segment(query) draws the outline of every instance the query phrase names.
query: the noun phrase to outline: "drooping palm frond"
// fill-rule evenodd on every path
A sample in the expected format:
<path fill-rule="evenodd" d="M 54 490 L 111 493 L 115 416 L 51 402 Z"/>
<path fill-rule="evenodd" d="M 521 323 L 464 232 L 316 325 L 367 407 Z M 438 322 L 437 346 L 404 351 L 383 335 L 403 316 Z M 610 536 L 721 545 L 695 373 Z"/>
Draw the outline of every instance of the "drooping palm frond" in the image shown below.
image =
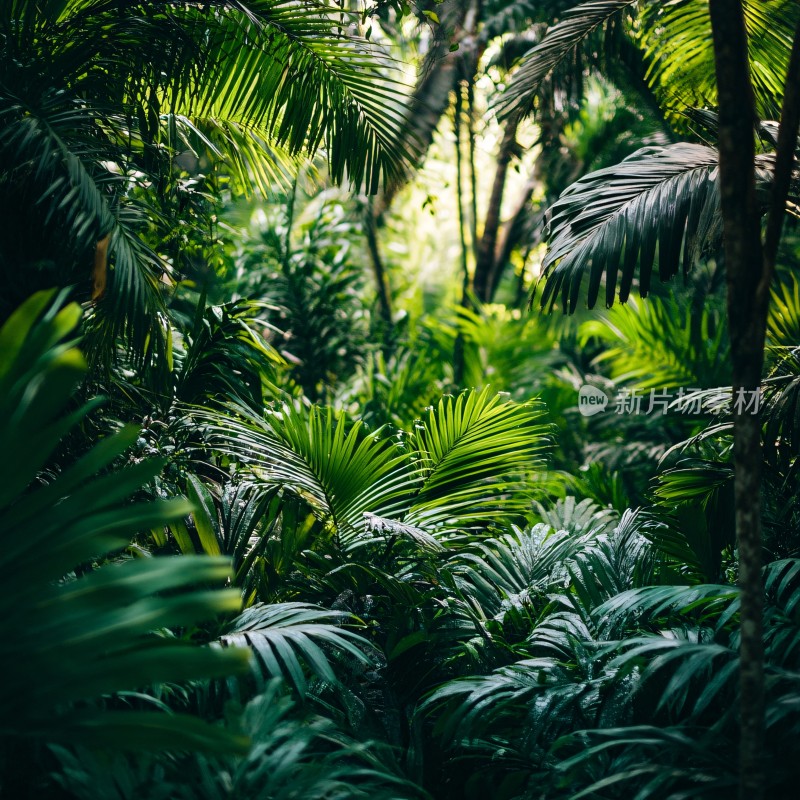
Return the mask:
<path fill-rule="evenodd" d="M 690 619 L 702 624 L 718 623 L 720 619 L 727 624 L 738 607 L 738 592 L 735 587 L 719 584 L 690 586 L 652 586 L 628 590 L 613 597 L 594 610 L 593 615 L 605 630 L 612 630 L 631 618 L 635 618 L 639 626 L 660 622 L 661 624 Z"/>
<path fill-rule="evenodd" d="M 0 265 L 10 278 L 12 307 L 30 292 L 44 263 L 50 273 L 46 284 L 76 285 L 81 299 L 97 299 L 92 322 L 93 360 L 108 364 L 119 339 L 139 357 L 137 365 L 163 363 L 169 339 L 153 322 L 162 308 L 162 280 L 173 269 L 158 244 L 147 246 L 140 235 L 164 222 L 148 195 L 163 194 L 184 154 L 203 148 L 212 161 L 224 159 L 239 188 L 253 182 L 265 190 L 273 174 L 291 166 L 286 159 L 325 149 L 333 178 L 376 191 L 381 179 L 397 177 L 414 145 L 402 136 L 405 96 L 391 60 L 375 45 L 351 33 L 353 18 L 340 8 L 319 2 L 298 4 L 289 0 L 216 0 L 201 6 L 176 0 L 153 3 L 131 3 L 126 0 L 71 0 L 65 3 L 36 3 L 20 0 L 0 9 L 0 120 L 4 135 L 0 136 L 0 209 L 17 235 L 0 237 Z"/>
<path fill-rule="evenodd" d="M 370 643 L 356 633 L 340 626 L 353 620 L 348 614 L 297 602 L 268 605 L 259 604 L 247 609 L 229 624 L 219 640 L 224 647 L 249 647 L 254 653 L 254 671 L 262 687 L 266 679 L 280 677 L 287 681 L 303 696 L 308 689 L 307 670 L 321 680 L 334 684 L 338 682 L 330 658 L 322 648 L 340 655 L 346 654 L 365 665 L 375 664 Z"/>
<path fill-rule="evenodd" d="M 178 114 L 200 125 L 205 118 L 217 125 L 230 125 L 265 136 L 294 153 L 325 148 L 335 181 L 349 180 L 374 192 L 382 176 L 395 176 L 412 144 L 400 140 L 399 131 L 404 119 L 403 92 L 390 58 L 376 45 L 352 33 L 355 16 L 323 1 L 299 5 L 291 0 L 212 0 L 204 9 L 175 0 L 151 4 L 130 3 L 125 0 L 77 0 L 60 9 L 38 31 L 40 47 L 48 35 L 62 48 L 71 40 L 89 41 L 80 54 L 89 65 L 71 61 L 76 77 L 87 80 L 77 69 L 84 69 L 93 82 L 105 77 L 109 96 L 137 107 L 144 135 L 156 133 L 162 114 Z M 113 38 L 106 30 L 113 26 Z"/>
<path fill-rule="evenodd" d="M 575 311 L 584 274 L 589 273 L 588 304 L 591 308 L 597 299 L 602 278 L 605 274 L 605 302 L 608 307 L 614 302 L 618 284 L 620 302 L 627 300 L 638 268 L 638 289 L 642 297 L 648 295 L 653 265 L 658 262 L 660 280 L 668 280 L 681 271 L 685 275 L 698 257 L 718 245 L 721 229 L 717 180 L 717 151 L 711 147 L 683 143 L 664 147 L 643 148 L 617 165 L 585 176 L 570 187 L 553 206 L 549 229 L 549 248 L 543 263 L 543 272 L 546 279 L 541 304 L 552 308 L 559 293 L 565 311 Z M 757 156 L 757 176 L 761 187 L 770 185 L 772 156 Z"/>
<path fill-rule="evenodd" d="M 734 696 L 739 663 L 736 651 L 726 646 L 709 641 L 702 628 L 691 630 L 685 637 L 683 631 L 668 631 L 663 635 L 627 638 L 621 646 L 625 650 L 610 663 L 610 668 L 619 670 L 623 675 L 643 667 L 639 690 L 644 691 L 650 681 L 658 681 L 665 686 L 654 712 L 664 711 L 690 722 L 697 720 L 710 707 L 723 705 Z"/>
<path fill-rule="evenodd" d="M 507 734 L 515 728 L 521 733 L 520 724 L 530 713 L 536 713 L 537 731 L 531 733 L 536 737 L 545 738 L 548 733 L 552 736 L 563 725 L 575 714 L 587 721 L 592 718 L 590 710 L 594 704 L 588 695 L 594 694 L 596 704 L 598 684 L 581 681 L 574 666 L 558 662 L 554 659 L 539 658 L 522 660 L 506 667 L 502 667 L 489 674 L 454 680 L 442 685 L 419 706 L 419 714 L 430 714 L 438 710 L 437 731 L 453 745 L 473 739 L 490 727 Z M 589 711 L 589 715 L 583 716 L 582 709 Z"/>
<path fill-rule="evenodd" d="M 263 130 L 292 153 L 325 148 L 334 181 L 347 181 L 375 193 L 382 178 L 395 179 L 413 150 L 413 142 L 400 138 L 405 116 L 403 84 L 395 77 L 387 74 L 393 63 L 377 46 L 348 32 L 354 19 L 337 7 L 318 2 L 300 7 L 288 0 L 254 0 L 240 6 L 248 18 L 244 20 L 236 4 L 219 3 L 225 17 L 232 14 L 240 23 L 234 27 L 225 22 L 207 43 L 211 54 L 206 75 L 201 73 L 201 86 L 212 89 L 189 110 L 197 116 L 229 120 Z M 213 60 L 222 51 L 234 58 Z"/>
<path fill-rule="evenodd" d="M 575 51 L 591 34 L 637 2 L 637 0 L 590 0 L 567 11 L 562 20 L 550 28 L 543 40 L 526 55 L 499 103 L 500 112 L 505 115 L 516 113 L 526 113 L 532 108 L 534 99 L 544 78 L 560 63 L 572 55 Z"/>

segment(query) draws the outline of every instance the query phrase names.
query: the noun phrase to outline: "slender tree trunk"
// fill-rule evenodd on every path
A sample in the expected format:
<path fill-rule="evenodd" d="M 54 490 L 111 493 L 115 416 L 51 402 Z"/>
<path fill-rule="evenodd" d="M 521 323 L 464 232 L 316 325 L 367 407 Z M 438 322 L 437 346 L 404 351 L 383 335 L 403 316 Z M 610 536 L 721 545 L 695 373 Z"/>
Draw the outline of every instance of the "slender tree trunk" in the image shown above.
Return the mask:
<path fill-rule="evenodd" d="M 477 260 L 478 237 L 477 232 L 477 188 L 476 153 L 475 109 L 474 105 L 475 95 L 475 72 L 477 65 L 477 60 L 474 69 L 467 79 L 467 104 L 468 126 L 469 163 L 470 185 L 470 237 L 474 256 Z"/>
<path fill-rule="evenodd" d="M 760 390 L 769 295 L 794 155 L 800 111 L 798 88 L 800 81 L 800 48 L 796 34 L 787 84 L 766 246 L 761 246 L 760 211 L 756 195 L 754 160 L 755 102 L 750 78 L 746 28 L 741 0 L 710 0 L 710 7 L 719 100 L 719 144 L 721 200 L 728 295 L 728 311 L 733 365 L 735 506 L 741 600 L 740 689 L 740 800 L 761 800 L 764 796 L 763 749 L 764 721 L 763 604 L 760 497 L 762 456 L 760 415 L 735 402 Z"/>
<path fill-rule="evenodd" d="M 373 199 L 369 198 L 364 218 L 364 228 L 373 271 L 380 314 L 385 327 L 383 339 L 385 343 L 393 324 L 391 293 L 388 276 L 380 253 L 377 236 L 377 221 L 373 207 Z"/>
<path fill-rule="evenodd" d="M 520 119 L 516 115 L 509 118 L 506 124 L 496 160 L 496 170 L 482 234 L 478 246 L 474 279 L 473 283 L 476 297 L 481 302 L 488 302 L 491 294 L 491 275 L 494 267 L 501 217 L 502 203 L 509 165 L 516 145 L 516 135 Z"/>
<path fill-rule="evenodd" d="M 463 162 L 461 137 L 463 104 L 462 87 L 460 83 L 456 89 L 456 95 L 454 115 L 454 126 L 456 157 L 456 186 L 458 213 L 458 223 L 461 260 L 461 269 L 462 281 L 460 305 L 465 308 L 470 304 L 469 295 L 470 278 L 468 249 L 466 239 L 466 228 L 467 222 L 464 209 L 463 172 Z M 461 388 L 464 375 L 464 343 L 462 333 L 458 331 L 454 342 L 453 365 L 453 382 L 456 388 Z"/>
<path fill-rule="evenodd" d="M 531 174 L 518 198 L 513 211 L 507 220 L 503 225 L 499 234 L 494 261 L 489 277 L 488 302 L 492 302 L 512 252 L 519 242 L 521 225 L 525 217 L 530 214 L 529 205 L 533 193 L 539 182 L 534 168 Z"/>
<path fill-rule="evenodd" d="M 528 212 L 528 204 L 533 193 L 537 186 L 544 186 L 548 195 L 543 204 L 545 208 L 551 201 L 551 195 L 556 194 L 553 190 L 552 182 L 556 173 L 563 172 L 563 157 L 560 151 L 562 130 L 565 120 L 554 108 L 551 85 L 544 83 L 542 90 L 543 102 L 539 110 L 538 121 L 541 149 L 526 183 L 508 220 L 504 223 L 498 236 L 494 261 L 490 273 L 487 301 L 492 302 L 512 252 L 519 242 L 521 221 Z M 524 275 L 520 281 L 524 285 Z"/>
<path fill-rule="evenodd" d="M 463 88 L 459 83 L 456 89 L 456 95 L 454 111 L 454 132 L 456 155 L 456 184 L 458 224 L 461 264 L 461 276 L 469 276 L 469 255 L 466 237 L 467 226 L 468 222 L 466 216 L 464 207 L 463 166 L 462 141 Z"/>

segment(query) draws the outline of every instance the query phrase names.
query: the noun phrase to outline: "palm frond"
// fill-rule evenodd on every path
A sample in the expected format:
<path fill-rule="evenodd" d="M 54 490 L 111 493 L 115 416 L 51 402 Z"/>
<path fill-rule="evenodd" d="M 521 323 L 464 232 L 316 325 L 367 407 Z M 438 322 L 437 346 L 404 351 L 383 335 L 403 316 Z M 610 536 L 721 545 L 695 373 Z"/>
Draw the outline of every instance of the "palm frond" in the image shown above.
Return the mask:
<path fill-rule="evenodd" d="M 218 800 L 231 795 L 252 800 L 291 800 L 298 797 L 337 800 L 391 800 L 429 797 L 422 789 L 403 777 L 389 749 L 378 742 L 357 741 L 345 733 L 330 720 L 303 712 L 287 694 L 281 681 L 277 679 L 268 682 L 264 692 L 251 699 L 241 712 L 227 720 L 227 731 L 240 730 L 254 743 L 251 751 L 239 758 L 220 753 L 178 755 L 165 761 L 145 761 L 119 757 L 110 760 L 99 757 L 84 749 L 73 751 L 60 747 L 53 749 L 61 767 L 57 780 L 76 800 L 89 800 L 101 796 L 107 800 L 134 800 L 138 797 L 180 800 Z"/>
<path fill-rule="evenodd" d="M 332 177 L 376 192 L 382 177 L 396 177 L 413 145 L 399 137 L 405 114 L 403 86 L 392 61 L 377 45 L 351 33 L 350 27 L 356 18 L 339 8 L 320 1 L 299 5 L 289 0 L 254 0 L 244 3 L 216 0 L 207 11 L 174 1 L 165 8 L 180 36 L 154 24 L 159 18 L 138 12 L 126 19 L 128 4 L 121 2 L 97 4 L 94 16 L 77 16 L 78 27 L 102 25 L 112 20 L 122 35 L 115 48 L 120 60 L 141 58 L 121 45 L 134 46 L 144 30 L 167 50 L 128 87 L 129 94 L 143 99 L 147 113 L 167 112 L 184 115 L 196 124 L 206 119 L 227 127 L 229 136 L 243 130 L 267 137 L 293 154 L 326 149 Z M 171 68 L 159 75 L 155 71 L 166 58 Z M 156 101 L 152 86 L 159 86 L 164 94 Z"/>
<path fill-rule="evenodd" d="M 534 504 L 542 521 L 550 525 L 554 530 L 567 532 L 575 538 L 610 531 L 617 520 L 615 512 L 607 508 L 602 508 L 590 498 L 579 501 L 571 495 L 557 501 L 551 508 L 547 509 L 540 503 Z"/>
<path fill-rule="evenodd" d="M 538 593 L 543 595 L 561 569 L 562 562 L 576 552 L 584 543 L 583 539 L 569 536 L 563 531 L 556 532 L 547 525 L 539 524 L 530 529 L 522 530 L 515 528 L 513 532 L 477 543 L 456 554 L 449 562 L 461 590 L 466 596 L 475 598 L 487 614 L 498 614 L 507 605 L 518 606 L 526 604 Z"/>
<path fill-rule="evenodd" d="M 499 524 L 502 519 L 509 519 L 525 511 L 529 503 L 524 486 L 514 480 L 541 467 L 543 454 L 549 444 L 550 428 L 541 422 L 544 412 L 540 405 L 533 403 L 516 404 L 507 400 L 487 387 L 482 391 L 467 391 L 454 398 L 445 396 L 410 433 L 409 439 L 416 465 L 416 488 L 403 522 L 439 532 L 484 524 Z"/>
<path fill-rule="evenodd" d="M 726 646 L 706 641 L 696 641 L 693 631 L 688 638 L 666 635 L 627 638 L 624 643 L 624 651 L 608 665 L 626 675 L 635 669 L 642 669 L 638 691 L 642 691 L 649 681 L 657 681 L 665 686 L 654 711 L 666 711 L 680 718 L 691 720 L 699 717 L 711 706 L 725 706 L 735 695 L 739 663 L 736 651 Z"/>
<path fill-rule="evenodd" d="M 563 19 L 549 29 L 543 40 L 526 55 L 500 100 L 499 109 L 501 114 L 526 113 L 532 108 L 534 99 L 542 82 L 559 64 L 572 55 L 575 51 L 592 33 L 628 8 L 633 6 L 637 0 L 591 0 L 574 7 L 565 13 Z"/>
<path fill-rule="evenodd" d="M 676 111 L 686 108 L 713 107 L 717 105 L 713 50 L 705 46 L 711 36 L 711 22 L 707 4 L 702 0 L 678 0 L 670 3 L 643 3 L 641 45 L 649 65 L 647 79 L 655 88 L 661 102 L 667 107 Z M 757 113 L 761 118 L 777 119 L 781 107 L 793 34 L 800 16 L 797 4 L 789 0 L 744 0 L 743 5 L 750 57 L 751 75 L 755 96 Z"/>
<path fill-rule="evenodd" d="M 734 587 L 715 584 L 688 586 L 652 586 L 624 591 L 606 601 L 594 610 L 593 615 L 602 626 L 609 629 L 624 623 L 628 619 L 635 618 L 638 625 L 645 625 L 657 620 L 663 621 L 686 619 L 697 619 L 701 624 L 710 621 L 728 623 L 738 607 L 738 590 Z"/>
<path fill-rule="evenodd" d="M 668 297 L 647 303 L 630 302 L 623 307 L 612 308 L 603 319 L 589 320 L 581 325 L 580 336 L 584 343 L 593 337 L 607 345 L 593 363 L 610 366 L 610 376 L 617 382 L 629 382 L 641 390 L 676 388 L 711 388 L 730 384 L 728 332 L 722 315 L 708 306 L 699 311 Z"/>
<path fill-rule="evenodd" d="M 331 524 L 345 540 L 363 532 L 365 527 L 364 511 L 392 517 L 392 510 L 408 492 L 409 475 L 406 455 L 396 444 L 367 431 L 361 423 L 350 424 L 343 415 L 336 416 L 332 410 L 315 407 L 303 412 L 285 404 L 280 410 L 272 411 L 261 417 L 243 408 L 235 408 L 230 416 L 199 410 L 194 415 L 207 424 L 207 443 L 251 466 L 264 486 L 285 486 L 309 502 L 325 520 Z"/>
<path fill-rule="evenodd" d="M 796 347 L 800 342 L 800 283 L 792 273 L 787 280 L 780 283 L 772 290 L 769 314 L 767 324 L 770 348 Z"/>
<path fill-rule="evenodd" d="M 127 546 L 136 533 L 179 519 L 193 508 L 184 500 L 129 503 L 129 499 L 160 471 L 164 462 L 146 461 L 116 470 L 111 467 L 136 439 L 137 429 L 130 426 L 100 442 L 73 465 L 47 479 L 39 473 L 62 437 L 86 415 L 89 406 L 67 412 L 74 390 L 87 368 L 72 339 L 81 310 L 75 304 L 61 308 L 52 291 L 32 296 L 0 330 L 0 343 L 6 358 L 0 371 L 0 445 L 7 457 L 0 494 L 0 534 L 3 538 L 0 572 L 4 587 L 1 601 L 4 672 L 0 699 L 10 715 L 3 726 L 3 735 L 32 736 L 48 741 L 86 742 L 113 748 L 157 748 L 183 745 L 241 750 L 244 742 L 200 721 L 153 712 L 106 712 L 91 704 L 103 695 L 144 687 L 159 681 L 178 681 L 226 675 L 248 669 L 245 651 L 215 652 L 154 630 L 189 626 L 241 607 L 237 593 L 208 587 L 221 586 L 231 575 L 227 559 L 193 558 L 147 558 L 93 568 L 93 563 Z"/>
<path fill-rule="evenodd" d="M 656 800 L 669 795 L 697 796 L 717 800 L 728 798 L 737 780 L 729 759 L 721 755 L 731 743 L 713 736 L 701 737 L 682 726 L 660 728 L 650 724 L 574 732 L 559 740 L 554 751 L 561 759 L 555 769 L 559 780 L 583 788 L 571 794 L 574 799 L 596 796 L 599 791 L 610 797 L 624 797 L 633 790 L 641 800 Z"/>
<path fill-rule="evenodd" d="M 589 271 L 588 305 L 592 308 L 597 298 L 602 276 L 606 276 L 605 305 L 613 305 L 619 276 L 619 300 L 624 303 L 630 292 L 637 264 L 639 268 L 639 291 L 642 296 L 648 295 L 652 268 L 658 251 L 659 276 L 663 281 L 672 277 L 682 268 L 685 274 L 698 256 L 716 241 L 721 232 L 717 209 L 719 201 L 716 179 L 717 153 L 715 149 L 693 144 L 676 144 L 668 147 L 644 148 L 631 155 L 618 165 L 589 174 L 571 186 L 553 206 L 549 229 L 549 249 L 542 266 L 547 279 L 542 296 L 542 307 L 553 304 L 560 291 L 563 309 L 573 311 L 577 305 L 583 275 Z"/>
<path fill-rule="evenodd" d="M 259 604 L 247 609 L 229 624 L 219 640 L 223 647 L 249 647 L 254 653 L 254 671 L 261 685 L 269 678 L 281 677 L 292 685 L 302 697 L 309 687 L 306 675 L 309 670 L 319 679 L 336 684 L 337 679 L 329 657 L 324 650 L 333 651 L 340 656 L 345 654 L 367 666 L 374 663 L 369 642 L 354 632 L 342 627 L 342 623 L 352 621 L 351 615 L 297 602 L 268 605 Z"/>

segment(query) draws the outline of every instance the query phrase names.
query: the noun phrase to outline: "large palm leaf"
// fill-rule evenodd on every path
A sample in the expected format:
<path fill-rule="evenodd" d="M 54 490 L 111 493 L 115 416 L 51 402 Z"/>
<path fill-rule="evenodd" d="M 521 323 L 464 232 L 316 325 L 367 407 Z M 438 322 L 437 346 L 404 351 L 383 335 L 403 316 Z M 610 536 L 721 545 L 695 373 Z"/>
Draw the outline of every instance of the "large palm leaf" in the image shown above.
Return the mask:
<path fill-rule="evenodd" d="M 248 668 L 244 650 L 221 652 L 195 646 L 172 636 L 153 633 L 163 628 L 191 626 L 217 614 L 235 611 L 241 603 L 235 592 L 219 590 L 231 573 L 227 560 L 216 558 L 144 558 L 92 568 L 110 551 L 122 551 L 136 533 L 178 519 L 192 509 L 185 500 L 129 503 L 129 498 L 161 470 L 162 462 L 143 462 L 118 469 L 112 467 L 138 436 L 131 426 L 102 441 L 70 467 L 47 478 L 40 472 L 61 440 L 86 414 L 91 406 L 69 410 L 71 396 L 87 367 L 71 340 L 81 310 L 74 304 L 61 309 L 52 292 L 35 295 L 0 329 L 0 447 L 4 455 L 0 479 L 0 533 L 2 537 L 0 623 L 4 669 L 0 697 L 5 713 L 1 736 L 33 736 L 47 741 L 68 740 L 109 747 L 146 748 L 185 746 L 240 749 L 244 742 L 194 718 L 147 712 L 104 711 L 91 704 L 103 695 L 145 687 L 157 681 L 177 681 L 225 675 Z"/>
<path fill-rule="evenodd" d="M 543 81 L 556 67 L 574 54 L 577 48 L 598 29 L 635 4 L 638 0 L 590 0 L 567 11 L 559 22 L 551 27 L 542 41 L 527 53 L 500 101 L 499 106 L 503 114 L 519 112 L 526 113 L 532 109 L 534 99 Z"/>
<path fill-rule="evenodd" d="M 612 306 L 619 284 L 619 298 L 623 303 L 630 294 L 638 266 L 638 288 L 642 296 L 648 295 L 654 263 L 658 263 L 660 280 L 668 280 L 682 270 L 685 275 L 697 258 L 719 244 L 721 233 L 717 176 L 717 150 L 701 145 L 682 143 L 665 147 L 643 148 L 615 166 L 589 174 L 572 185 L 553 206 L 549 229 L 549 249 L 542 265 L 547 279 L 542 297 L 542 306 L 553 305 L 559 293 L 565 310 L 575 311 L 584 274 L 589 272 L 588 305 L 594 306 L 605 275 L 605 305 Z M 757 156 L 757 176 L 762 189 L 770 184 L 772 155 Z"/>
<path fill-rule="evenodd" d="M 607 34 L 627 14 L 639 11 L 637 27 L 629 26 L 632 40 L 642 50 L 649 67 L 645 78 L 665 105 L 675 112 L 687 107 L 715 105 L 716 97 L 712 48 L 706 47 L 711 38 L 711 25 L 707 2 L 703 0 L 677 0 L 658 2 L 642 0 L 590 0 L 568 10 L 558 22 L 549 29 L 541 42 L 526 54 L 498 104 L 502 114 L 527 113 L 533 109 L 533 102 L 544 79 L 567 62 L 581 56 L 597 64 L 599 55 L 611 56 L 615 37 Z M 780 107 L 793 32 L 800 12 L 793 0 L 746 0 L 743 4 L 753 67 L 753 81 L 757 97 L 758 112 L 763 116 L 775 116 Z M 606 33 L 605 40 L 595 34 L 604 29 Z"/>
<path fill-rule="evenodd" d="M 466 527 L 497 524 L 524 513 L 529 503 L 528 491 L 517 479 L 543 467 L 542 457 L 549 443 L 550 427 L 541 422 L 545 410 L 539 403 L 511 403 L 487 386 L 481 392 L 471 391 L 460 394 L 457 398 L 445 397 L 414 427 L 409 438 L 416 464 L 416 485 L 404 521 L 427 529 L 444 531 Z"/>
<path fill-rule="evenodd" d="M 337 679 L 329 658 L 323 648 L 340 656 L 346 654 L 356 661 L 371 666 L 376 662 L 371 653 L 372 647 L 366 639 L 340 625 L 351 621 L 348 614 L 297 602 L 267 605 L 258 604 L 247 609 L 227 626 L 219 641 L 225 647 L 242 646 L 251 648 L 255 655 L 255 672 L 263 685 L 264 678 L 283 677 L 303 696 L 307 690 L 306 672 L 310 670 L 317 678 L 335 684 Z"/>
<path fill-rule="evenodd" d="M 541 423 L 542 407 L 534 403 L 514 404 L 487 388 L 480 392 L 468 391 L 456 398 L 444 397 L 409 433 L 396 438 L 384 429 L 370 434 L 361 422 L 349 423 L 345 416 L 316 406 L 305 412 L 288 405 L 261 417 L 242 409 L 229 418 L 212 412 L 196 411 L 197 418 L 207 422 L 208 444 L 251 465 L 264 485 L 284 486 L 304 497 L 333 528 L 342 543 L 351 543 L 369 529 L 371 514 L 441 534 L 465 528 L 487 526 L 524 515 L 530 503 L 529 492 L 519 478 L 542 466 L 541 458 L 549 442 L 550 427 Z"/>
<path fill-rule="evenodd" d="M 235 417 L 197 411 L 197 418 L 209 421 L 210 443 L 216 448 L 253 465 L 254 471 L 260 482 L 268 486 L 285 486 L 310 503 L 320 517 L 331 524 L 339 536 L 346 539 L 365 529 L 364 512 L 390 513 L 407 494 L 410 475 L 407 468 L 408 457 L 397 445 L 381 435 L 369 433 L 362 423 L 350 424 L 344 415 L 314 406 L 306 412 L 288 404 L 261 417 L 242 409 Z"/>
<path fill-rule="evenodd" d="M 716 106 L 717 101 L 713 49 L 706 46 L 711 38 L 711 21 L 707 2 L 703 0 L 677 0 L 677 2 L 642 3 L 642 47 L 649 65 L 647 77 L 665 107 L 678 111 L 687 108 Z M 743 6 L 751 63 L 751 72 L 757 112 L 761 118 L 777 118 L 780 110 L 789 63 L 793 33 L 800 18 L 800 7 L 792 0 L 745 0 Z"/>

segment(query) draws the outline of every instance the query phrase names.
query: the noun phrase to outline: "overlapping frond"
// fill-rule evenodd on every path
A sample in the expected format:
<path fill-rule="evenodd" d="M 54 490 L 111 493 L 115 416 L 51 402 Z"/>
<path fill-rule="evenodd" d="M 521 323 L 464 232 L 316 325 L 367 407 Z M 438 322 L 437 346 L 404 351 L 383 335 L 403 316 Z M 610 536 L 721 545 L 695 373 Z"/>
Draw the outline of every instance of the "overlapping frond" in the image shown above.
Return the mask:
<path fill-rule="evenodd" d="M 699 311 L 666 297 L 647 303 L 630 302 L 625 306 L 612 308 L 605 318 L 589 320 L 581 325 L 580 334 L 583 341 L 595 338 L 607 346 L 593 363 L 608 366 L 612 378 L 620 382 L 631 382 L 643 390 L 677 387 L 713 388 L 730 383 L 727 331 L 722 319 L 708 307 Z"/>
<path fill-rule="evenodd" d="M 396 438 L 382 430 L 369 434 L 362 422 L 349 423 L 345 416 L 315 406 L 305 412 L 286 405 L 262 418 L 241 408 L 229 417 L 202 411 L 196 412 L 197 417 L 209 423 L 206 441 L 221 451 L 252 465 L 260 481 L 267 485 L 285 486 L 308 500 L 321 516 L 332 525 L 343 542 L 351 542 L 370 527 L 368 513 L 437 534 L 492 524 L 523 515 L 529 506 L 529 495 L 519 478 L 541 466 L 551 429 L 540 421 L 544 411 L 540 405 L 513 403 L 488 389 L 464 392 L 457 398 L 445 397 L 406 435 Z"/>
<path fill-rule="evenodd" d="M 53 260 L 53 283 L 75 284 L 88 299 L 94 259 L 96 307 L 91 331 L 96 354 L 108 362 L 116 339 L 138 354 L 138 366 L 163 360 L 167 343 L 153 322 L 161 308 L 162 277 L 170 272 L 170 259 L 147 248 L 139 236 L 158 222 L 158 211 L 143 199 L 177 170 L 182 156 L 225 162 L 238 190 L 254 186 L 265 192 L 295 166 L 297 156 L 325 151 L 332 179 L 375 192 L 382 180 L 395 179 L 405 168 L 415 145 L 401 134 L 405 118 L 405 94 L 396 66 L 380 47 L 356 35 L 355 17 L 325 2 L 297 3 L 292 0 L 216 0 L 202 5 L 170 0 L 150 4 L 120 0 L 72 0 L 62 3 L 36 3 L 20 0 L 4 5 L 0 19 L 0 120 L 1 210 L 12 220 L 23 215 L 18 238 L 2 243 L 0 254 L 12 264 Z M 52 234 L 41 238 L 43 225 Z"/>
<path fill-rule="evenodd" d="M 586 176 L 570 187 L 554 205 L 549 225 L 550 245 L 543 266 L 547 280 L 542 297 L 542 306 L 553 305 L 559 292 L 564 310 L 576 308 L 583 275 L 589 273 L 588 303 L 591 308 L 597 300 L 602 276 L 606 275 L 605 305 L 613 305 L 621 264 L 620 301 L 626 301 L 639 264 L 639 290 L 645 297 L 648 292 L 651 269 L 658 249 L 659 272 L 663 280 L 672 277 L 680 268 L 681 244 L 685 241 L 683 264 L 687 270 L 692 258 L 718 229 L 716 225 L 716 151 L 698 145 L 681 144 L 666 148 L 646 148 L 635 153 L 620 164 Z"/>
<path fill-rule="evenodd" d="M 668 3 L 642 3 L 642 46 L 649 65 L 647 77 L 665 107 L 678 111 L 688 108 L 716 106 L 716 87 L 713 48 L 708 46 L 711 39 L 711 22 L 707 2 L 703 0 L 678 0 Z M 761 118 L 777 119 L 780 111 L 794 30 L 800 17 L 800 7 L 792 0 L 745 0 L 742 4 L 748 36 L 751 71 L 757 113 Z"/>
<path fill-rule="evenodd" d="M 225 416 L 197 411 L 197 417 L 209 423 L 207 434 L 214 447 L 251 465 L 260 482 L 266 485 L 285 486 L 302 497 L 345 538 L 365 531 L 364 511 L 391 515 L 392 510 L 407 494 L 410 475 L 403 467 L 407 462 L 407 456 L 396 444 L 368 432 L 362 423 L 349 424 L 343 415 L 336 416 L 332 410 L 313 407 L 306 412 L 286 405 L 279 410 L 261 417 L 240 408 L 235 415 Z"/>
<path fill-rule="evenodd" d="M 542 422 L 544 407 L 534 403 L 512 403 L 487 387 L 480 392 L 472 391 L 461 393 L 457 398 L 445 397 L 415 426 L 409 438 L 416 463 L 417 487 L 404 521 L 430 530 L 467 527 L 510 519 L 526 510 L 529 500 L 524 486 L 513 481 L 543 466 L 542 457 L 549 443 L 550 427 Z"/>

